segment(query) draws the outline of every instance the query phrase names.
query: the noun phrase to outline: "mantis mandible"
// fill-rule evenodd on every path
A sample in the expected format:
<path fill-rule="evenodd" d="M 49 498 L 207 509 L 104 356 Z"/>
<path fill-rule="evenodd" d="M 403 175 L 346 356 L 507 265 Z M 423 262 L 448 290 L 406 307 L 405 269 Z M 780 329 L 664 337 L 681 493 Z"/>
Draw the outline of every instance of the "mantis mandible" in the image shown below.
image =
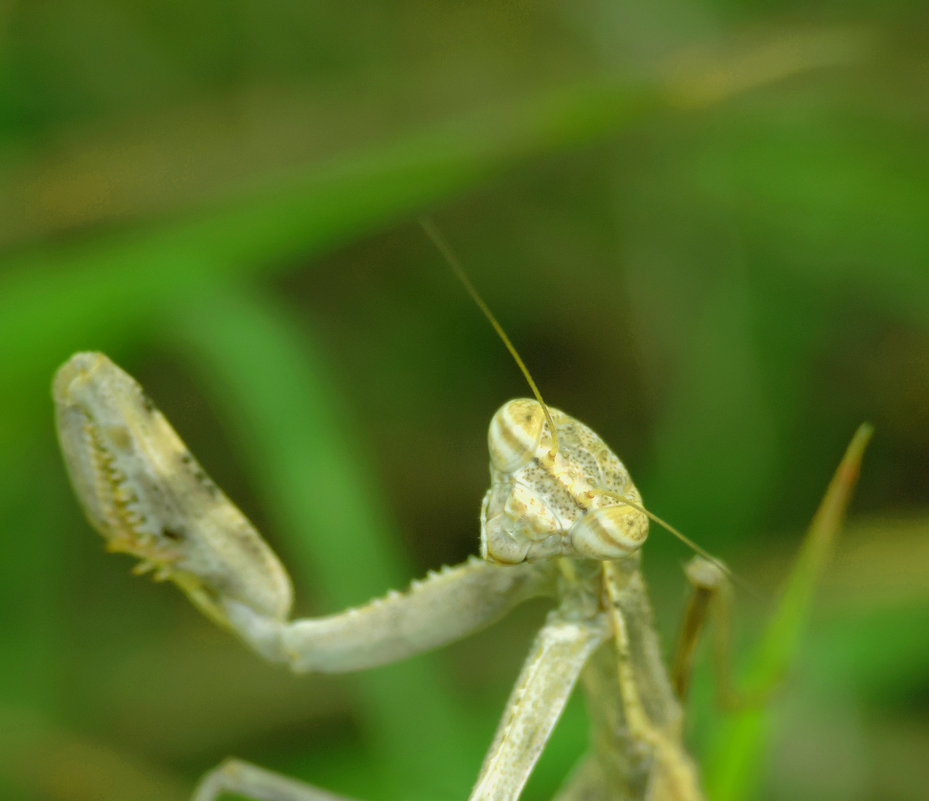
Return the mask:
<path fill-rule="evenodd" d="M 682 743 L 683 713 L 663 661 L 639 564 L 651 517 L 624 465 L 593 430 L 563 412 L 545 405 L 517 355 L 536 397 L 508 401 L 493 415 L 488 436 L 491 482 L 481 509 L 480 557 L 413 582 L 408 589 L 329 617 L 290 620 L 291 581 L 280 561 L 241 512 L 208 477 L 171 426 L 133 378 L 100 353 L 76 353 L 57 371 L 53 388 L 59 439 L 71 480 L 88 520 L 104 536 L 108 550 L 128 553 L 141 560 L 135 570 L 173 581 L 212 621 L 227 628 L 268 661 L 285 664 L 297 672 L 337 672 L 358 670 L 398 660 L 455 640 L 487 626 L 530 597 L 549 596 L 555 603 L 527 656 L 469 798 L 473 801 L 517 800 L 578 678 L 589 696 L 594 735 L 591 750 L 555 796 L 558 801 L 604 800 L 701 801 L 697 768 Z M 212 801 L 231 791 L 259 801 L 336 801 L 342 797 L 232 758 L 203 776 L 193 801 Z M 724 569 L 712 559 L 697 557 L 701 572 L 717 582 Z M 514 350 L 480 299 L 476 299 L 515 356 Z M 686 687 L 686 680 L 675 676 L 675 686 Z"/>

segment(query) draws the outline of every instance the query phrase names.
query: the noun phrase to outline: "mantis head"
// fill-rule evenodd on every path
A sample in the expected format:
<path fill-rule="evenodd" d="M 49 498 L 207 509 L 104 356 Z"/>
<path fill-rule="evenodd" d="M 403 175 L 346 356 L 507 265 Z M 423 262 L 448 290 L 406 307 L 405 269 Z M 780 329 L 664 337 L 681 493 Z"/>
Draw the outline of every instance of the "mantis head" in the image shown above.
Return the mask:
<path fill-rule="evenodd" d="M 507 401 L 493 416 L 487 438 L 491 459 L 491 486 L 484 500 L 481 517 L 481 554 L 487 561 L 513 564 L 565 555 L 611 561 L 635 554 L 647 537 L 649 521 L 641 506 L 641 498 L 622 463 L 595 432 L 567 414 L 528 398 Z"/>

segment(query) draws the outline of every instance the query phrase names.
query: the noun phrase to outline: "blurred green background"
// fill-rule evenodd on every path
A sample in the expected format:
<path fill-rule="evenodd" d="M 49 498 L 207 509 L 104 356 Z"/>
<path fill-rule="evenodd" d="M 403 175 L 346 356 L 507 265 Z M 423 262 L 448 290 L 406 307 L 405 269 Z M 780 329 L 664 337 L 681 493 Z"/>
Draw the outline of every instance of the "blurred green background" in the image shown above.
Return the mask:
<path fill-rule="evenodd" d="M 625 460 L 650 507 L 728 562 L 762 593 L 773 593 L 854 427 L 865 418 L 877 427 L 851 513 L 792 669 L 771 701 L 767 753 L 741 797 L 859 801 L 927 798 L 924 755 L 929 752 L 929 267 L 929 14 L 924 3 L 518 2 L 337 4 L 285 0 L 0 3 L 0 522 L 0 798 L 11 801 L 180 801 L 205 769 L 230 753 L 369 801 L 465 798 L 545 605 L 530 605 L 488 632 L 424 658 L 350 677 L 293 677 L 264 664 L 202 618 L 176 590 L 130 576 L 127 558 L 108 556 L 77 510 L 55 447 L 48 387 L 54 369 L 76 349 L 103 349 L 142 381 L 208 470 L 260 527 L 295 575 L 298 614 L 332 613 L 476 551 L 478 506 L 487 482 L 485 426 L 499 403 L 528 392 L 510 358 L 414 221 L 427 213 L 441 226 L 533 371 L 548 401 L 594 426 Z M 667 643 L 683 610 L 685 549 L 656 529 L 647 546 L 646 569 Z M 574 699 L 525 796 L 548 799 L 586 744 L 584 704 Z M 713 771 L 713 738 L 724 716 L 712 705 L 710 673 L 700 670 L 692 710 L 691 741 Z M 737 595 L 737 654 L 758 635 L 766 605 Z"/>

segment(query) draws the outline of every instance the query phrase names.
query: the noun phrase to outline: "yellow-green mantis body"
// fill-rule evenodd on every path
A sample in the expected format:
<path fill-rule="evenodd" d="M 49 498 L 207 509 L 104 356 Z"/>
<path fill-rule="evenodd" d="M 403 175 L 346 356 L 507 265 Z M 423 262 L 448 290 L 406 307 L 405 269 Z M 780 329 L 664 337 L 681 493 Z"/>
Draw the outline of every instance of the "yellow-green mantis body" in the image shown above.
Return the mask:
<path fill-rule="evenodd" d="M 610 800 L 697 801 L 702 798 L 696 767 L 682 744 L 682 711 L 664 666 L 639 565 L 649 521 L 626 467 L 591 429 L 561 411 L 526 398 L 506 402 L 490 424 L 491 483 L 481 511 L 481 555 L 357 608 L 328 617 L 290 620 L 291 584 L 285 569 L 251 524 L 206 474 L 136 381 L 101 353 L 77 353 L 60 368 L 53 383 L 58 432 L 68 471 L 87 517 L 111 548 L 140 558 L 139 569 L 176 583 L 209 618 L 227 627 L 264 658 L 302 673 L 355 671 L 404 658 L 467 635 L 491 623 L 530 597 L 549 596 L 554 604 L 525 661 L 471 793 L 471 801 L 504 801 L 518 798 L 578 678 L 589 695 L 594 734 L 590 752 L 554 797 L 559 801 Z M 338 796 L 237 760 L 229 760 L 203 777 L 194 801 L 212 801 L 228 790 L 261 801 L 330 801 Z"/>

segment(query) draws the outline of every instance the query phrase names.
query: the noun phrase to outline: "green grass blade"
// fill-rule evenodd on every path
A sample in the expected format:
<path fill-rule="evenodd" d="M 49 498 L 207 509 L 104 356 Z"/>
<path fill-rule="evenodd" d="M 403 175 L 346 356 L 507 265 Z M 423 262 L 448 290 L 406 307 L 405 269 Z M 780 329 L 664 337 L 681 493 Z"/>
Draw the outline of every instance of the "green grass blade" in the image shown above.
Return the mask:
<path fill-rule="evenodd" d="M 816 513 L 774 613 L 750 662 L 745 684 L 750 696 L 765 692 L 783 678 L 798 649 L 809 614 L 814 589 L 830 557 L 859 473 L 864 450 L 872 434 L 871 426 L 863 423 L 855 433 Z M 765 709 L 753 706 L 736 713 L 723 724 L 706 760 L 706 781 L 708 797 L 716 801 L 734 801 L 751 797 L 758 780 L 770 719 Z"/>

